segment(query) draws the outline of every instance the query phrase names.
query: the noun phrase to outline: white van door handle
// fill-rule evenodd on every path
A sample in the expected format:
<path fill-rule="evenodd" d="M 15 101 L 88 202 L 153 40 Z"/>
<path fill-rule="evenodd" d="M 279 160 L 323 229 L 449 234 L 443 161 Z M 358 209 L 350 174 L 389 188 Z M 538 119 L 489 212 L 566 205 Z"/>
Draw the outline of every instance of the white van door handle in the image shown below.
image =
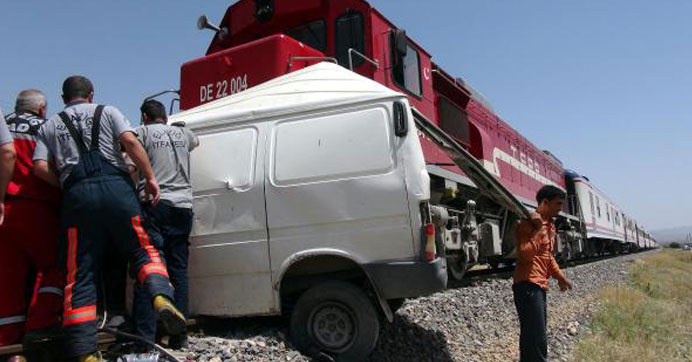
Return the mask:
<path fill-rule="evenodd" d="M 233 185 L 233 181 L 231 178 L 227 178 L 224 182 L 227 189 L 234 192 L 241 192 L 242 190 L 238 188 Z"/>

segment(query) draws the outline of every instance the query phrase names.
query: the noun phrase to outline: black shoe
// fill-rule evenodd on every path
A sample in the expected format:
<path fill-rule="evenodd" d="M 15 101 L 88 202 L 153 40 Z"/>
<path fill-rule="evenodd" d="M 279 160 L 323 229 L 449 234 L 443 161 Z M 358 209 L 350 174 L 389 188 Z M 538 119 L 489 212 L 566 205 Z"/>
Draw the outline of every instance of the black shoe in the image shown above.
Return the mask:
<path fill-rule="evenodd" d="M 174 350 L 178 350 L 189 347 L 189 344 L 187 334 L 183 334 L 181 335 L 175 335 L 169 336 L 168 342 L 168 346 L 169 348 Z"/>

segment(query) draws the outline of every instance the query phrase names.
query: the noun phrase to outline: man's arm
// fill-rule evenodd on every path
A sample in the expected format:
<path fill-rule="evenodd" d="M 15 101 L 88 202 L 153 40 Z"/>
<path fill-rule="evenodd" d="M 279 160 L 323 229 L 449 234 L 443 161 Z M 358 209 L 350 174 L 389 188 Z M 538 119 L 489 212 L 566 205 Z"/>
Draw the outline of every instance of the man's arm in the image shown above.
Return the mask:
<path fill-rule="evenodd" d="M 139 171 L 142 177 L 146 180 L 145 185 L 145 194 L 148 201 L 151 198 L 152 205 L 157 205 L 160 199 L 160 190 L 147 155 L 145 150 L 133 132 L 128 131 L 121 134 L 119 138 L 120 142 L 128 155 L 131 159 Z"/>
<path fill-rule="evenodd" d="M 549 274 L 558 281 L 559 286 L 561 291 L 565 291 L 573 288 L 572 284 L 564 275 L 560 269 L 555 257 L 551 255 L 551 258 L 549 268 Z"/>
<path fill-rule="evenodd" d="M 539 251 L 539 246 L 532 240 L 536 232 L 540 227 L 540 216 L 538 216 L 538 221 L 535 220 L 536 216 L 532 215 L 532 219 L 526 220 L 522 220 L 517 227 L 516 234 L 517 249 L 518 257 L 523 260 L 531 260 Z"/>
<path fill-rule="evenodd" d="M 182 128 L 183 132 L 187 138 L 188 139 L 188 143 L 189 145 L 188 150 L 191 151 L 198 147 L 200 143 L 198 137 L 190 130 L 186 128 Z"/>
<path fill-rule="evenodd" d="M 35 160 L 33 171 L 34 175 L 52 185 L 59 188 L 60 184 L 59 179 L 57 173 L 53 169 L 48 161 L 42 160 Z"/>
<path fill-rule="evenodd" d="M 4 218 L 4 200 L 7 186 L 13 175 L 16 158 L 16 154 L 13 142 L 11 142 L 0 145 L 0 225 L 2 225 Z"/>
<path fill-rule="evenodd" d="M 16 160 L 16 154 L 13 142 L 11 142 L 0 145 L 0 201 L 4 200 L 5 195 L 7 186 L 12 177 Z"/>

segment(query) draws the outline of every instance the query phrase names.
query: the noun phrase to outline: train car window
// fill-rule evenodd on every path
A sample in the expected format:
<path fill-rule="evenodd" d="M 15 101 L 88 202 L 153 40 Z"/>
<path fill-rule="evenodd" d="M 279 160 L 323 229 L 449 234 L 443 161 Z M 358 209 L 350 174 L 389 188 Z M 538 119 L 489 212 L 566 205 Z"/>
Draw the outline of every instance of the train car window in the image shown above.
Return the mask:
<path fill-rule="evenodd" d="M 326 52 L 326 25 L 324 20 L 316 20 L 296 27 L 285 32 L 289 36 L 299 41 L 304 44 L 323 52 Z"/>
<path fill-rule="evenodd" d="M 607 219 L 610 223 L 611 220 L 610 213 L 610 207 L 608 203 L 606 203 L 605 206 Z"/>
<path fill-rule="evenodd" d="M 393 32 L 390 42 L 392 46 L 392 57 L 393 61 L 392 70 L 392 78 L 395 84 L 416 96 L 421 97 L 422 93 L 420 65 L 420 57 L 418 51 L 409 44 L 407 46 L 407 51 L 405 56 L 397 56 Z"/>
<path fill-rule="evenodd" d="M 597 195 L 596 197 L 596 205 L 598 218 L 600 219 L 601 216 L 601 212 L 600 199 Z"/>
<path fill-rule="evenodd" d="M 438 100 L 439 111 L 438 114 L 440 121 L 441 128 L 467 147 L 471 144 L 470 140 L 469 121 L 467 114 L 463 110 L 452 103 L 447 98 L 440 96 Z"/>
<path fill-rule="evenodd" d="M 589 191 L 590 206 L 591 210 L 591 214 L 592 216 L 595 215 L 595 211 L 594 198 L 592 192 Z"/>
<path fill-rule="evenodd" d="M 345 66 L 349 66 L 349 49 L 353 49 L 361 54 L 365 54 L 365 35 L 363 15 L 360 12 L 350 11 L 336 18 L 335 23 L 335 43 L 336 57 L 340 65 Z M 362 57 L 354 54 L 352 57 L 353 66 L 354 68 L 362 64 L 364 60 Z"/>

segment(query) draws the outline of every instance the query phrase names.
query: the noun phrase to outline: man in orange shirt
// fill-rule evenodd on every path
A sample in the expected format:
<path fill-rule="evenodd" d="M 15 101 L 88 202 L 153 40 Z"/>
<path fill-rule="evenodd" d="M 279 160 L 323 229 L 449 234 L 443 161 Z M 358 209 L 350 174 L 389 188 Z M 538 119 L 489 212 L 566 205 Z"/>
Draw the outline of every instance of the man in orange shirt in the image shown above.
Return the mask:
<path fill-rule="evenodd" d="M 557 279 L 561 292 L 572 288 L 572 284 L 562 273 L 553 255 L 554 246 L 556 241 L 556 231 L 554 223 L 554 219 L 562 209 L 565 197 L 565 193 L 559 188 L 548 185 L 539 190 L 536 197 L 538 204 L 537 212 L 532 214 L 531 220 L 522 220 L 519 224 L 516 231 L 517 251 L 518 257 L 514 277 L 513 293 L 520 323 L 520 362 L 538 362 L 547 361 L 547 322 L 546 291 L 548 287 L 548 279 L 552 277 Z"/>

